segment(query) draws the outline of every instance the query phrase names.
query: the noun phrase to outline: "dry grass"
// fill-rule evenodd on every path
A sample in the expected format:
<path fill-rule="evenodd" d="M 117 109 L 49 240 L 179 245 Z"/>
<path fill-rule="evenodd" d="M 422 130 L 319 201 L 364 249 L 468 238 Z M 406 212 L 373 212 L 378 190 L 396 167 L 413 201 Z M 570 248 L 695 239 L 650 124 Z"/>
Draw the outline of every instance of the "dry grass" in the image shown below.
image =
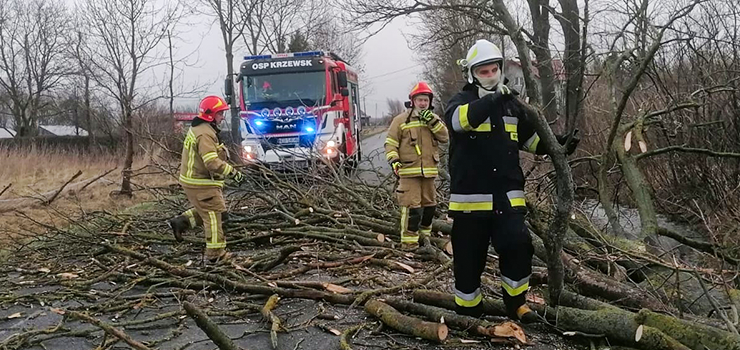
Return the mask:
<path fill-rule="evenodd" d="M 40 232 L 42 228 L 40 224 L 53 225 L 63 224 L 65 216 L 76 216 L 84 212 L 100 210 L 118 211 L 144 201 L 154 199 L 148 191 L 136 191 L 133 198 L 111 195 L 115 191 L 120 189 L 122 161 L 124 157 L 114 154 L 101 154 L 97 155 L 33 149 L 23 152 L 0 149 L 0 190 L 12 183 L 11 188 L 0 197 L 1 201 L 31 197 L 38 197 L 41 193 L 56 191 L 79 171 L 83 173 L 73 182 L 88 181 L 118 166 L 116 170 L 79 192 L 70 191 L 60 196 L 49 206 L 37 204 L 10 212 L 0 213 L 0 242 L 14 237 L 23 236 Z M 143 186 L 161 186 L 174 183 L 173 179 L 165 174 L 147 174 L 134 177 L 134 183 Z M 141 160 L 134 162 L 134 169 L 144 168 L 148 162 Z M 141 172 L 152 172 L 148 169 Z"/>

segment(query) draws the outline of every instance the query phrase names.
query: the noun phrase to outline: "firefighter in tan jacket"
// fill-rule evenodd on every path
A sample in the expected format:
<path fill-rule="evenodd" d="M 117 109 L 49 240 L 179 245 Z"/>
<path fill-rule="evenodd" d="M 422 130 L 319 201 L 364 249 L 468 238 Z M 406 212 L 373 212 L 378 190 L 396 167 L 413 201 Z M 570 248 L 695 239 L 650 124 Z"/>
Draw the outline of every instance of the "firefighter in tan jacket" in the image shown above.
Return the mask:
<path fill-rule="evenodd" d="M 436 193 L 435 180 L 438 174 L 437 166 L 439 161 L 438 144 L 448 142 L 448 131 L 443 120 L 429 110 L 433 97 L 432 89 L 424 82 L 419 82 L 412 90 L 409 96 L 411 103 L 411 108 L 394 118 L 390 126 L 385 143 L 386 157 L 394 172 L 400 178 L 397 190 L 398 202 L 401 209 L 401 245 L 403 249 L 414 249 L 418 247 L 419 233 L 429 235 L 436 206 Z"/>
<path fill-rule="evenodd" d="M 194 208 L 186 211 L 181 215 L 169 220 L 168 224 L 172 229 L 177 241 L 183 241 L 182 233 L 188 229 L 203 225 L 206 242 L 205 256 L 211 262 L 226 261 L 230 255 L 226 252 L 226 243 L 222 226 L 222 222 L 226 207 L 222 191 L 225 179 L 231 178 L 238 184 L 244 180 L 244 174 L 237 170 L 228 163 L 228 150 L 219 140 L 218 135 L 220 131 L 218 125 L 224 120 L 224 112 L 230 108 L 223 99 L 217 96 L 207 96 L 200 102 L 199 115 L 193 121 L 184 141 L 181 162 L 179 180 L 189 201 Z"/>

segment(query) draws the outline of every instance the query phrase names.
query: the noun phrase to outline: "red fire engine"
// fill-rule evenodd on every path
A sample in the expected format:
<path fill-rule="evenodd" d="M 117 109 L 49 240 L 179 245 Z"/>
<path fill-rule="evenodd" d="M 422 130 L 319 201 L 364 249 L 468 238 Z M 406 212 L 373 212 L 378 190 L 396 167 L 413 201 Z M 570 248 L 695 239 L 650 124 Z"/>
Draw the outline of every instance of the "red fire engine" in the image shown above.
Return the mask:
<path fill-rule="evenodd" d="M 320 51 L 307 52 L 247 56 L 241 65 L 238 78 L 242 144 L 242 156 L 247 161 L 259 161 L 271 167 L 292 166 L 307 164 L 313 160 L 319 159 L 340 162 L 346 161 L 354 166 L 360 160 L 360 133 L 361 123 L 358 78 L 357 73 L 344 61 L 334 54 Z M 232 98 L 231 81 L 227 78 L 226 87 L 227 98 Z"/>

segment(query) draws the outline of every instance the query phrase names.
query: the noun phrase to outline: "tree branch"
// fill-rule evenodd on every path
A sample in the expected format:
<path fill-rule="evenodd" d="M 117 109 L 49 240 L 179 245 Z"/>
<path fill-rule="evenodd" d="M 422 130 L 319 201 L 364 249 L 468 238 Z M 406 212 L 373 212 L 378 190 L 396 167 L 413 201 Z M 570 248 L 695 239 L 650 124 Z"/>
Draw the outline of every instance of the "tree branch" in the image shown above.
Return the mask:
<path fill-rule="evenodd" d="M 715 157 L 730 158 L 736 158 L 740 159 L 740 153 L 726 152 L 719 152 L 706 149 L 698 148 L 693 148 L 682 146 L 671 146 L 657 149 L 634 156 L 638 160 L 645 158 L 651 157 L 670 152 L 677 152 L 690 153 L 703 154 L 709 156 Z"/>

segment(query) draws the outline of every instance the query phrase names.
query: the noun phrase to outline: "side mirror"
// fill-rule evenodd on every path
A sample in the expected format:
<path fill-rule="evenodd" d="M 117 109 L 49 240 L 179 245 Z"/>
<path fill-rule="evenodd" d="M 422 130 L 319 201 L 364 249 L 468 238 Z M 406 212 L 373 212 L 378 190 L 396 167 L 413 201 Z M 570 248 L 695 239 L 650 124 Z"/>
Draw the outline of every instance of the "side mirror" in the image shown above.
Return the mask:
<path fill-rule="evenodd" d="M 349 95 L 349 91 L 346 87 L 342 87 L 340 90 L 341 95 L 344 97 L 350 96 Z"/>
<path fill-rule="evenodd" d="M 339 71 L 337 75 L 338 83 L 340 88 L 345 88 L 348 86 L 348 82 L 347 75 L 346 71 Z"/>

